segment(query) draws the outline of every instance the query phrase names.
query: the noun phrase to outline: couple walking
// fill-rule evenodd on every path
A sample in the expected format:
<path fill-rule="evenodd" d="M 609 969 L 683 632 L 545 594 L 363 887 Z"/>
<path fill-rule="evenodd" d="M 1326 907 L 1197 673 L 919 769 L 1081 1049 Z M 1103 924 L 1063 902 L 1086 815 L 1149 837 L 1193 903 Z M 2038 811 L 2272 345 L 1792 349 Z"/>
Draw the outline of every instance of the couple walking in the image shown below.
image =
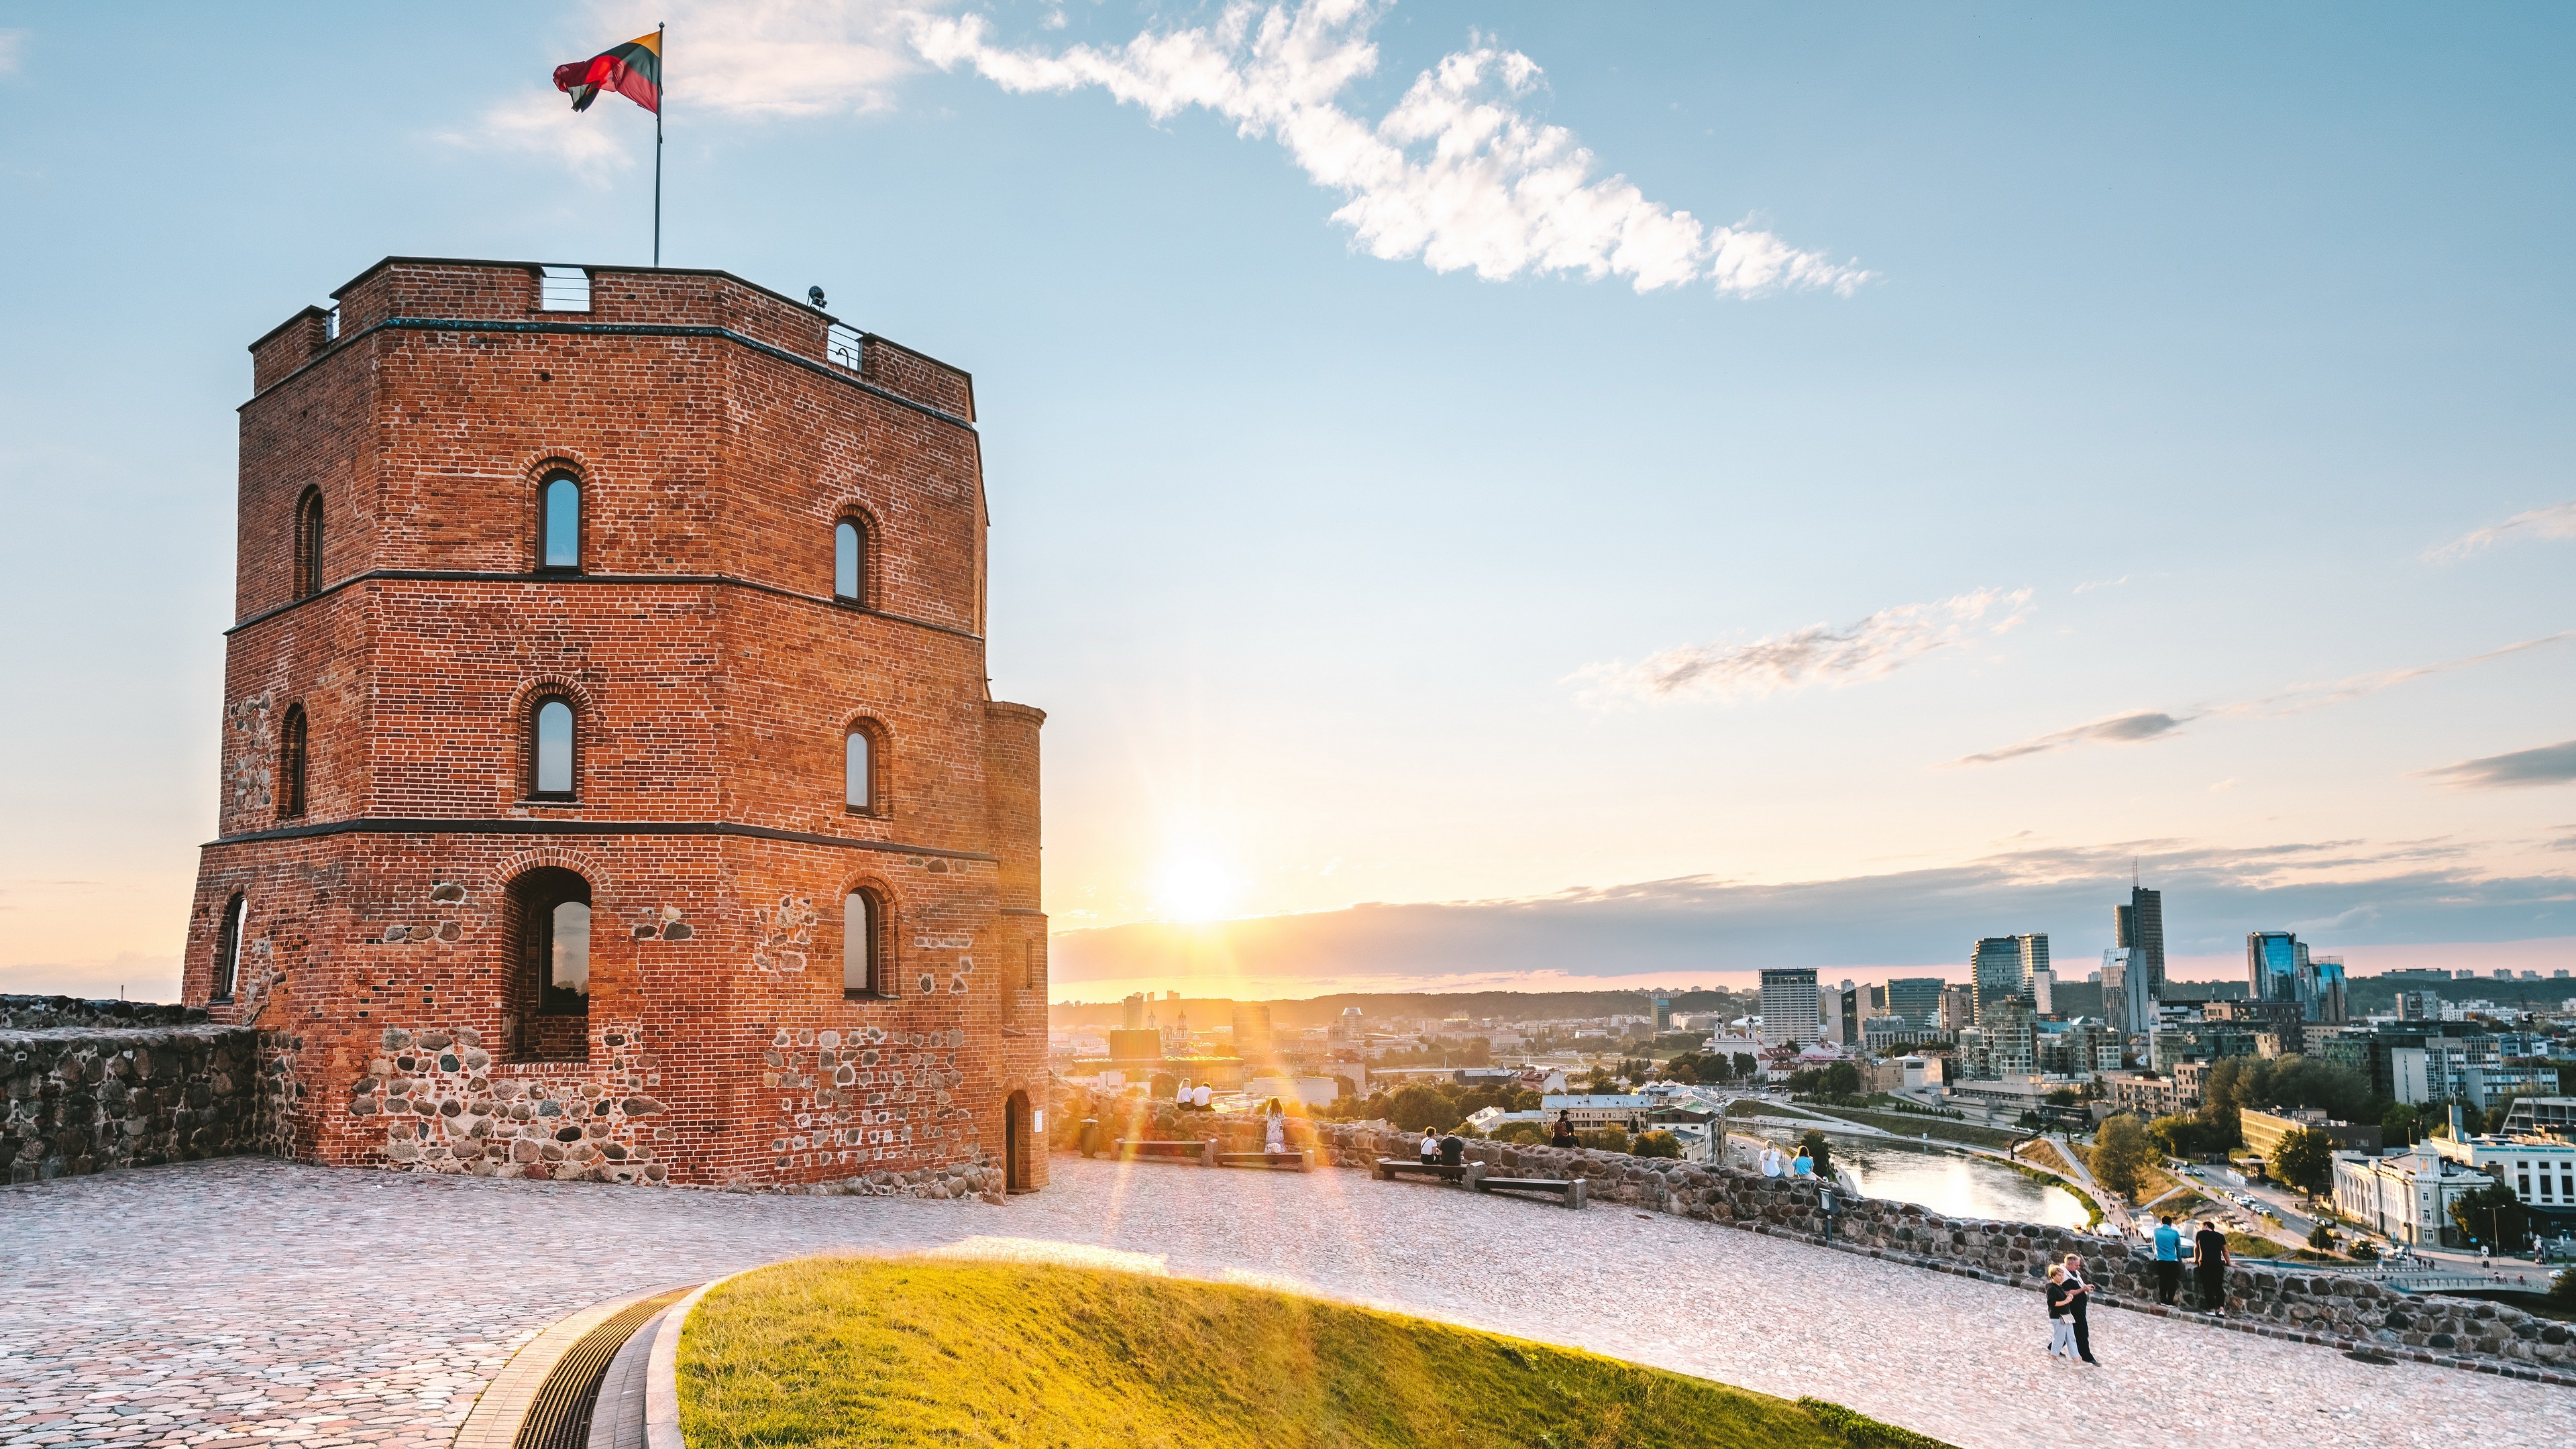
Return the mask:
<path fill-rule="evenodd" d="M 2080 1255 L 2069 1253 L 2061 1263 L 2049 1266 L 2045 1291 L 2051 1328 L 2050 1357 L 2100 1367 L 2090 1350 L 2087 1310 L 2092 1287 L 2082 1274 Z"/>

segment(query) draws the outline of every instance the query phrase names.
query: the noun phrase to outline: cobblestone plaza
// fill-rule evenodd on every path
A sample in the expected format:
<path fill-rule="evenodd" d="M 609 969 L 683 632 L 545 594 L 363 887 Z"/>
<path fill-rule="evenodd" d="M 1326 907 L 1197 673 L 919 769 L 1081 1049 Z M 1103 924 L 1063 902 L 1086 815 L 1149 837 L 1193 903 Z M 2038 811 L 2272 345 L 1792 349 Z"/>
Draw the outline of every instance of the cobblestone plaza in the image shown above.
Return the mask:
<path fill-rule="evenodd" d="M 1245 1277 L 1615 1355 L 1784 1396 L 1818 1395 L 1962 1445 L 2164 1445 L 2185 1434 L 2216 1444 L 2374 1445 L 2473 1436 L 2482 1446 L 2563 1445 L 2576 1440 L 2576 1393 L 2452 1369 L 2360 1364 L 2328 1350 L 2113 1310 L 2095 1316 L 2099 1371 L 2053 1365 L 2037 1295 L 1688 1220 L 1601 1207 L 1580 1213 L 1337 1172 L 1271 1176 L 1154 1164 L 1124 1167 L 1058 1156 L 1051 1189 L 998 1207 L 970 1201 L 748 1195 L 321 1169 L 245 1158 L 0 1188 L 0 1445 L 206 1445 L 258 1440 L 444 1449 L 483 1385 L 542 1326 L 582 1305 L 649 1285 L 682 1283 L 797 1253 L 927 1248 L 971 1237 L 1024 1237 L 1156 1255 L 1178 1274 Z"/>

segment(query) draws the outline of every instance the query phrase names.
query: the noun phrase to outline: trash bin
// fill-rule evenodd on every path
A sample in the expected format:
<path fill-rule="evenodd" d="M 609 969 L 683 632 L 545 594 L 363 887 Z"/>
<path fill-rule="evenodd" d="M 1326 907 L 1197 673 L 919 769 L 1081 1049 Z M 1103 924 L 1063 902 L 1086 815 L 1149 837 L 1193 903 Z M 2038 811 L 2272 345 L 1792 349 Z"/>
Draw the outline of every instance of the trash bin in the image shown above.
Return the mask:
<path fill-rule="evenodd" d="M 1101 1149 L 1099 1122 L 1094 1118 L 1085 1118 L 1080 1122 L 1078 1136 L 1078 1150 L 1086 1159 L 1095 1156 Z"/>

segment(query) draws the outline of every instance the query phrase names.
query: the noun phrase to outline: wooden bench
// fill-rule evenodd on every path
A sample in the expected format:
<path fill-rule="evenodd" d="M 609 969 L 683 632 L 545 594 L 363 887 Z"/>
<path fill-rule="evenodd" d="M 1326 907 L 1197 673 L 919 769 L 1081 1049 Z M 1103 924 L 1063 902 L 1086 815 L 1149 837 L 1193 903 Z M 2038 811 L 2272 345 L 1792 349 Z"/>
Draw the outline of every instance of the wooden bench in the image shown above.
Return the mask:
<path fill-rule="evenodd" d="M 1482 1176 L 1470 1185 L 1478 1192 L 1542 1193 L 1556 1196 L 1562 1205 L 1570 1209 L 1582 1209 L 1588 1204 L 1588 1186 L 1584 1179 L 1567 1180 Z"/>
<path fill-rule="evenodd" d="M 1216 1166 L 1218 1156 L 1215 1141 L 1121 1139 L 1116 1142 L 1112 1156 L 1115 1160 L 1130 1161 L 1147 1158 L 1167 1160 L 1190 1160 L 1204 1166 Z"/>
<path fill-rule="evenodd" d="M 1379 1158 L 1374 1165 L 1373 1176 L 1379 1181 L 1394 1181 L 1402 1173 L 1416 1173 L 1457 1182 L 1464 1186 L 1473 1186 L 1486 1170 L 1483 1164 L 1474 1163 L 1446 1164 L 1408 1159 Z"/>
<path fill-rule="evenodd" d="M 1308 1153 L 1301 1151 L 1254 1151 L 1250 1152 L 1222 1152 L 1217 1155 L 1217 1165 L 1228 1167 L 1246 1167 L 1303 1172 L 1311 1172 L 1312 1162 Z"/>

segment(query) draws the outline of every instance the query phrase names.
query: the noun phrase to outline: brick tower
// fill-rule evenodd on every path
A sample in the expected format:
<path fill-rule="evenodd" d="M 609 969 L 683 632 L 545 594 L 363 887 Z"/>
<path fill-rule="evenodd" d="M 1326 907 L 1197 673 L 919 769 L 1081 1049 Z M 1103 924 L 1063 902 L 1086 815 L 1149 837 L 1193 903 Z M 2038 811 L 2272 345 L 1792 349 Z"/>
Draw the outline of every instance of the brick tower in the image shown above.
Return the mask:
<path fill-rule="evenodd" d="M 306 1161 L 478 1174 L 683 1184 L 918 1183 L 965 1164 L 988 1189 L 1041 1187 L 1046 922 L 1038 907 L 1038 710 L 991 700 L 985 678 L 985 509 L 969 376 L 723 272 L 388 258 L 252 345 L 253 395 L 241 410 L 237 622 L 228 633 L 219 838 L 205 847 L 187 940 L 185 1000 L 262 1030 L 278 1150 Z"/>

